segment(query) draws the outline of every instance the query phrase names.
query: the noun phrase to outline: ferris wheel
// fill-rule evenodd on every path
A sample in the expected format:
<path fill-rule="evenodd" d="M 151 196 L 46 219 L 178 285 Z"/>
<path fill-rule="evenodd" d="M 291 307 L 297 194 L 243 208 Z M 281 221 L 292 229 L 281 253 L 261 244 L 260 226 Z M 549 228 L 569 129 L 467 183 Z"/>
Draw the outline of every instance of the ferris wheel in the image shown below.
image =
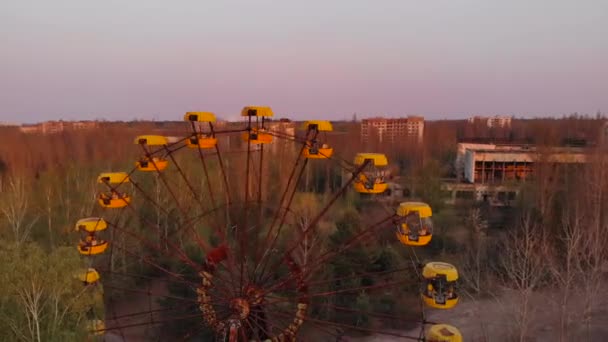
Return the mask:
<path fill-rule="evenodd" d="M 449 310 L 459 302 L 455 285 L 459 274 L 454 266 L 443 262 L 420 263 L 414 249 L 428 244 L 433 236 L 432 210 L 426 203 L 405 201 L 381 217 L 366 217 L 356 229 L 332 227 L 332 210 L 352 191 L 365 196 L 377 196 L 388 189 L 385 172 L 389 162 L 383 153 L 357 153 L 352 161 L 344 159 L 330 144 L 327 133 L 334 130 L 330 121 L 306 121 L 299 131 L 284 129 L 281 122 L 271 121 L 274 112 L 268 107 L 248 106 L 241 111 L 243 121 L 237 125 L 221 124 L 210 112 L 187 112 L 182 136 L 172 137 L 151 134 L 138 136 L 133 141 L 139 152 L 130 171 L 101 172 L 97 180 L 97 211 L 75 223 L 80 236 L 77 248 L 85 265 L 78 277 L 90 295 L 104 295 L 105 309 L 91 308 L 89 318 L 91 338 L 101 338 L 111 334 L 125 340 L 167 340 L 167 330 L 174 330 L 170 340 L 188 340 L 243 341 L 340 341 L 344 334 L 373 334 L 403 340 L 430 341 L 463 341 L 456 327 L 427 321 L 424 307 Z M 312 194 L 302 184 L 311 165 L 324 163 L 346 175 L 330 193 Z M 375 253 L 369 241 L 395 245 L 409 256 L 405 259 L 385 264 L 367 255 Z M 400 298 L 405 293 L 413 294 L 420 305 L 375 303 L 376 298 Z M 115 303 L 140 299 L 125 309 Z M 387 241 L 382 240 L 383 232 L 394 232 Z M 142 329 L 155 335 L 141 336 Z M 419 333 L 405 334 L 405 329 Z"/>

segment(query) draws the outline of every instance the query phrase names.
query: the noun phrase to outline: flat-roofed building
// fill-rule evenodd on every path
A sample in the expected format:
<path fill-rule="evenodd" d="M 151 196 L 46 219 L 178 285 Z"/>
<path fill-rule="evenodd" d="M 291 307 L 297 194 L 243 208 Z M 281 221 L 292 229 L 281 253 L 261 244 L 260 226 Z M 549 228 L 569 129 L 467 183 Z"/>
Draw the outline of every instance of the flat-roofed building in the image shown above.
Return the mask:
<path fill-rule="evenodd" d="M 405 118 L 388 118 L 378 117 L 361 120 L 361 141 L 365 143 L 369 141 L 375 136 L 381 142 L 394 142 L 400 139 L 407 138 L 415 138 L 418 142 L 422 142 L 424 131 L 424 118 L 420 116 L 409 116 Z"/>
<path fill-rule="evenodd" d="M 472 124 L 480 122 L 484 124 L 490 128 L 511 128 L 512 116 L 497 115 L 495 116 L 473 116 L 468 119 L 468 122 Z"/>
<path fill-rule="evenodd" d="M 520 181 L 525 180 L 533 175 L 535 164 L 539 163 L 578 164 L 587 162 L 587 154 L 584 149 L 571 147 L 553 147 L 540 150 L 534 146 L 522 145 L 469 144 L 463 143 L 458 144 L 456 163 L 455 167 L 459 177 L 469 183 L 501 183 L 509 181 Z"/>

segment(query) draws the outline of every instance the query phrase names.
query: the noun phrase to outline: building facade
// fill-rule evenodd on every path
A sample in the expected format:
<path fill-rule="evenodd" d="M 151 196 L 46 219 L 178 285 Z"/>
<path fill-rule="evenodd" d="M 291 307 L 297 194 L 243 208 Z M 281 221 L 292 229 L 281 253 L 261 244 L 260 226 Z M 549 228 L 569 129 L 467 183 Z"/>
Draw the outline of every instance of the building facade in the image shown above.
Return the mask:
<path fill-rule="evenodd" d="M 376 137 L 379 142 L 394 142 L 404 138 L 415 138 L 418 142 L 422 142 L 424 131 L 424 118 L 420 116 L 409 116 L 405 118 L 384 118 L 380 117 L 365 119 L 361 120 L 361 141 L 365 143 Z"/>
<path fill-rule="evenodd" d="M 511 181 L 524 181 L 533 175 L 535 164 L 540 163 L 573 164 L 579 164 L 587 162 L 587 154 L 583 149 L 570 147 L 566 148 L 560 147 L 555 147 L 540 151 L 535 146 L 521 145 L 472 144 L 466 143 L 458 143 L 455 168 L 460 179 L 468 183 L 493 184 L 498 184 Z"/>
<path fill-rule="evenodd" d="M 469 118 L 468 121 L 470 124 L 481 123 L 485 125 L 489 128 L 511 128 L 512 118 L 511 116 L 502 116 L 496 115 L 498 116 L 474 116 Z"/>

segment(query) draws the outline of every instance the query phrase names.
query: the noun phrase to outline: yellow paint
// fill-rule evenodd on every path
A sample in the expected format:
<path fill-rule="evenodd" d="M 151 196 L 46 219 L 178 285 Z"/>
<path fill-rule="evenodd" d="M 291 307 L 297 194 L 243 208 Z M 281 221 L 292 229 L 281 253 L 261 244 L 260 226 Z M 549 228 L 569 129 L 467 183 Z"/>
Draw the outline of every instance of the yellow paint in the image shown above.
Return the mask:
<path fill-rule="evenodd" d="M 167 137 L 159 135 L 140 135 L 135 138 L 134 143 L 137 144 L 153 146 L 158 146 L 167 145 L 168 141 Z"/>
<path fill-rule="evenodd" d="M 371 162 L 372 165 L 377 167 L 386 166 L 388 165 L 388 160 L 386 156 L 386 155 L 378 153 L 359 153 L 355 156 L 354 163 L 356 165 L 362 165 L 366 160 L 370 159 L 372 163 Z"/>
<path fill-rule="evenodd" d="M 253 128 L 250 133 L 245 131 L 242 135 L 242 139 L 246 142 L 250 140 L 251 144 L 267 144 L 272 142 L 273 138 L 274 137 L 270 134 L 257 129 L 258 128 Z"/>
<path fill-rule="evenodd" d="M 310 151 L 310 147 L 305 147 L 302 153 L 303 157 L 311 159 L 326 159 L 331 157 L 333 153 L 333 148 L 319 148 L 317 154 L 311 154 Z"/>
<path fill-rule="evenodd" d="M 271 117 L 273 116 L 273 112 L 271 108 L 270 107 L 262 106 L 247 106 L 243 108 L 241 112 L 241 116 L 246 117 L 250 116 L 265 117 Z"/>
<path fill-rule="evenodd" d="M 97 243 L 94 244 L 94 245 L 81 240 L 78 246 L 78 250 L 80 254 L 88 256 L 97 255 L 102 253 L 106 250 L 108 246 L 108 242 L 107 241 L 101 240 Z"/>
<path fill-rule="evenodd" d="M 96 320 L 92 320 L 88 321 L 88 325 L 93 335 L 95 335 L 100 336 L 105 334 L 105 328 L 106 330 L 105 324 L 103 320 L 95 319 Z"/>
<path fill-rule="evenodd" d="M 93 268 L 88 268 L 87 270 L 82 272 L 78 274 L 77 278 L 81 281 L 87 284 L 92 284 L 98 281 L 99 281 L 100 277 L 99 273 Z"/>
<path fill-rule="evenodd" d="M 426 342 L 462 342 L 463 340 L 462 336 L 459 330 L 451 325 L 443 324 L 436 324 L 431 326 L 427 332 L 426 337 Z"/>
<path fill-rule="evenodd" d="M 102 218 L 94 217 L 88 217 L 90 218 L 85 218 L 78 220 L 75 226 L 76 230 L 79 231 L 95 232 L 100 231 L 107 229 L 107 225 L 106 221 Z"/>
<path fill-rule="evenodd" d="M 129 175 L 125 172 L 108 172 L 106 173 L 101 173 L 98 177 L 98 183 L 103 183 L 118 184 L 131 182 L 130 181 Z"/>
<path fill-rule="evenodd" d="M 430 307 L 438 309 L 450 309 L 457 305 L 458 301 L 458 297 L 451 299 L 446 299 L 445 304 L 442 304 L 436 303 L 434 299 L 422 294 L 422 298 L 425 304 Z"/>
<path fill-rule="evenodd" d="M 397 210 L 397 215 L 402 216 L 407 216 L 411 212 L 417 211 L 421 218 L 427 218 L 432 216 L 432 212 L 431 208 L 428 204 L 421 202 L 402 202 L 399 206 Z"/>
<path fill-rule="evenodd" d="M 187 112 L 184 116 L 184 121 L 191 122 L 215 122 L 216 120 L 215 114 L 211 112 Z"/>
<path fill-rule="evenodd" d="M 186 140 L 186 143 L 189 148 L 197 148 L 206 149 L 213 148 L 216 146 L 217 142 L 217 138 L 215 138 L 205 134 L 197 134 L 197 136 L 193 136 Z"/>
<path fill-rule="evenodd" d="M 140 161 L 135 162 L 136 167 L 140 171 L 146 172 L 161 171 L 167 168 L 168 162 L 166 159 L 154 157 L 150 158 L 145 157 Z"/>
<path fill-rule="evenodd" d="M 448 282 L 452 282 L 458 280 L 458 272 L 455 266 L 448 263 L 440 262 L 429 262 L 424 266 L 422 274 L 425 279 L 431 279 L 436 277 L 440 275 L 445 275 Z"/>
<path fill-rule="evenodd" d="M 104 208 L 114 209 L 126 207 L 131 201 L 130 197 L 126 195 L 120 196 L 117 198 L 112 198 L 112 194 L 108 194 L 100 194 L 98 201 L 99 205 Z"/>
<path fill-rule="evenodd" d="M 432 234 L 421 236 L 418 237 L 418 241 L 410 240 L 408 235 L 406 234 L 401 234 L 397 232 L 396 235 L 399 241 L 405 245 L 414 246 L 424 246 L 431 242 L 432 236 Z M 405 224 L 402 225 L 405 226 Z"/>
<path fill-rule="evenodd" d="M 388 184 L 386 183 L 376 183 L 374 184 L 372 189 L 367 189 L 364 184 L 363 182 L 355 182 L 354 185 L 355 191 L 360 192 L 358 193 L 373 194 L 380 194 L 384 192 L 388 189 Z"/>
<path fill-rule="evenodd" d="M 315 126 L 318 131 L 333 131 L 333 127 L 330 121 L 314 120 L 310 120 L 312 121 L 306 121 L 303 126 L 303 128 L 307 130 L 315 128 Z"/>

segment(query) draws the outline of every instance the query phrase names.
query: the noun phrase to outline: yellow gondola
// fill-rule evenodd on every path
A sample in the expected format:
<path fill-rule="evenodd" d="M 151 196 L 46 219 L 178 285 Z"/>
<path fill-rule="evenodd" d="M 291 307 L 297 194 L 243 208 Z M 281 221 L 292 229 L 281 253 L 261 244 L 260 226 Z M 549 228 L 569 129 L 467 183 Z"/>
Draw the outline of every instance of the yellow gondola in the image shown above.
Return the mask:
<path fill-rule="evenodd" d="M 130 180 L 129 175 L 125 172 L 106 172 L 108 173 L 103 173 L 98 176 L 98 183 L 120 184 L 130 182 Z"/>
<path fill-rule="evenodd" d="M 107 185 L 111 188 L 110 191 L 99 193 L 98 202 L 101 207 L 113 209 L 118 208 L 122 208 L 128 205 L 131 200 L 127 194 L 118 192 L 117 189 L 111 186 L 113 184 L 117 184 L 117 187 L 124 183 L 130 182 L 129 174 L 125 172 L 109 172 L 107 173 L 103 173 L 98 176 L 98 183 L 103 183 Z"/>
<path fill-rule="evenodd" d="M 462 336 L 459 330 L 451 325 L 443 324 L 433 324 L 429 329 L 426 334 L 426 342 L 462 342 L 463 340 Z"/>
<path fill-rule="evenodd" d="M 252 128 L 250 132 L 245 132 L 242 134 L 242 138 L 244 142 L 250 141 L 251 144 L 267 144 L 272 142 L 273 138 L 273 136 L 269 133 L 267 133 L 265 129 L 261 128 L 260 129 L 256 128 Z"/>
<path fill-rule="evenodd" d="M 355 157 L 354 163 L 357 167 L 363 165 L 366 161 L 370 161 L 367 166 L 359 175 L 358 179 L 355 181 L 354 186 L 355 190 L 360 193 L 371 194 L 379 194 L 384 192 L 388 189 L 388 185 L 384 179 L 384 169 L 388 164 L 388 159 L 384 154 L 374 153 L 358 153 Z"/>
<path fill-rule="evenodd" d="M 203 149 L 214 148 L 217 144 L 217 138 L 215 138 L 210 134 L 201 133 L 192 136 L 186 140 L 187 146 L 191 148 L 199 148 Z"/>
<path fill-rule="evenodd" d="M 112 191 L 100 194 L 98 200 L 99 205 L 104 208 L 113 209 L 123 208 L 130 204 L 131 198 L 126 194 L 120 194 L 113 190 Z"/>
<path fill-rule="evenodd" d="M 100 336 L 105 334 L 105 323 L 103 320 L 95 319 L 93 320 L 88 321 L 88 326 L 92 334 L 95 335 Z"/>
<path fill-rule="evenodd" d="M 426 245 L 431 241 L 433 228 L 431 219 L 432 215 L 432 210 L 428 204 L 420 202 L 402 202 L 397 210 L 397 215 L 404 217 L 406 217 L 404 222 L 398 226 L 396 234 L 398 239 L 405 245 L 418 246 Z"/>
<path fill-rule="evenodd" d="M 452 265 L 448 263 L 438 262 L 430 262 L 425 265 L 422 272 L 425 287 L 422 294 L 423 301 L 430 307 L 441 309 L 449 309 L 454 307 L 458 302 L 459 298 L 454 289 L 458 276 L 457 269 Z"/>
<path fill-rule="evenodd" d="M 191 122 L 216 122 L 216 117 L 214 113 L 210 112 L 186 112 L 184 116 L 184 121 Z"/>
<path fill-rule="evenodd" d="M 333 153 L 333 148 L 328 145 L 329 144 L 319 142 L 317 138 L 307 141 L 307 145 L 304 149 L 302 153 L 303 157 L 311 159 L 323 159 L 330 158 Z M 333 127 L 330 121 L 311 120 L 313 121 L 306 121 L 304 124 L 304 128 L 308 131 L 317 131 L 314 134 L 318 136 L 318 132 L 324 132 L 333 131 Z"/>
<path fill-rule="evenodd" d="M 241 114 L 242 117 L 271 117 L 273 116 L 273 112 L 271 108 L 270 107 L 260 106 L 247 106 L 242 109 Z"/>
<path fill-rule="evenodd" d="M 167 137 L 159 135 L 141 135 L 136 137 L 134 142 L 135 144 L 153 146 L 159 146 L 168 145 L 168 141 Z"/>
<path fill-rule="evenodd" d="M 107 248 L 109 243 L 104 240 L 98 240 L 94 238 L 90 239 L 87 238 L 85 240 L 81 240 L 78 245 L 78 250 L 80 254 L 88 256 L 97 255 L 103 253 Z"/>
<path fill-rule="evenodd" d="M 90 233 L 102 231 L 107 229 L 107 225 L 106 221 L 102 218 L 96 217 L 91 217 L 78 220 L 75 226 L 77 231 L 85 231 Z"/>
<path fill-rule="evenodd" d="M 95 255 L 103 253 L 108 248 L 108 242 L 99 237 L 99 233 L 105 231 L 107 228 L 107 222 L 101 218 L 95 217 L 89 217 L 77 221 L 76 226 L 76 230 L 82 233 L 82 235 L 78 245 L 78 250 L 81 255 Z"/>
<path fill-rule="evenodd" d="M 168 164 L 168 160 L 158 157 L 144 157 L 135 163 L 135 164 L 139 171 L 149 172 L 156 171 L 161 171 L 167 168 Z"/>
<path fill-rule="evenodd" d="M 81 281 L 86 285 L 90 285 L 95 283 L 99 281 L 100 277 L 99 273 L 93 268 L 88 268 L 88 269 L 82 272 L 77 275 L 77 278 Z"/>

